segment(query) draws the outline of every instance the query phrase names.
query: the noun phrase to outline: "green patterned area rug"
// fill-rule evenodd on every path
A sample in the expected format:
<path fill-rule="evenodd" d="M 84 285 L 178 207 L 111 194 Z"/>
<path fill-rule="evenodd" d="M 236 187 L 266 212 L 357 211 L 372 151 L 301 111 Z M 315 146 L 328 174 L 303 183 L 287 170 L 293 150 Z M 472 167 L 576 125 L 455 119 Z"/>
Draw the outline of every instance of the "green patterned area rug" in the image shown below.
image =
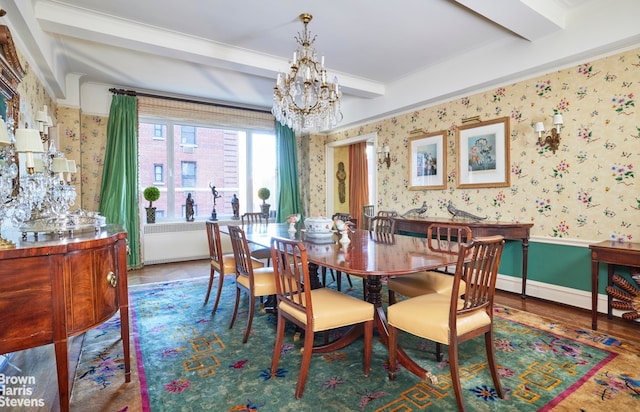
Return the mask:
<path fill-rule="evenodd" d="M 272 377 L 269 371 L 274 340 L 276 316 L 256 311 L 251 335 L 247 344 L 242 344 L 248 299 L 243 297 L 240 314 L 233 329 L 228 329 L 234 294 L 233 279 L 229 278 L 225 285 L 218 313 L 211 315 L 212 302 L 205 308 L 202 303 L 206 290 L 206 280 L 177 282 L 130 288 L 132 324 L 139 374 L 129 386 L 128 394 L 116 395 L 123 390 L 122 366 L 117 319 L 87 334 L 75 384 L 72 405 L 93 404 L 95 410 L 214 411 L 455 411 L 455 397 L 450 383 L 448 363 L 435 361 L 433 343 L 401 335 L 400 342 L 407 352 L 438 377 L 438 385 L 423 381 L 401 368 L 395 381 L 389 381 L 387 374 L 387 347 L 374 338 L 371 374 L 365 378 L 362 368 L 362 340 L 331 354 L 313 356 L 304 394 L 301 400 L 295 400 L 294 392 L 300 364 L 302 341 L 295 340 L 293 328 L 288 331 L 277 375 Z M 616 339 L 590 330 L 577 329 L 523 312 L 500 306 L 495 308 L 495 348 L 505 399 L 497 398 L 487 366 L 482 337 L 460 345 L 461 377 L 466 407 L 471 411 L 506 411 L 569 410 L 573 411 L 640 410 L 640 359 L 638 349 Z M 363 296 L 360 288 L 348 290 L 358 297 Z M 132 387 L 139 396 L 131 397 Z"/>

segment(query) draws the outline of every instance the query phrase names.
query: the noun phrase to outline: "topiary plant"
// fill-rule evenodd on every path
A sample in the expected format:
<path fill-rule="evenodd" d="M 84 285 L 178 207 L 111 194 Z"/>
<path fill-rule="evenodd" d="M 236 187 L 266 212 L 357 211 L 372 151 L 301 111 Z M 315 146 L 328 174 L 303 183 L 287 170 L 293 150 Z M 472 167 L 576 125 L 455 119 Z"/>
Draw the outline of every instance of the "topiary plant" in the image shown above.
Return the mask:
<path fill-rule="evenodd" d="M 270 191 L 268 188 L 264 187 L 258 190 L 258 196 L 262 201 L 263 199 L 263 204 L 265 204 L 267 199 L 270 197 Z"/>
<path fill-rule="evenodd" d="M 152 204 L 153 202 L 158 200 L 160 196 L 160 191 L 158 188 L 154 186 L 150 186 L 150 187 L 145 188 L 143 194 L 145 200 L 149 201 L 149 208 L 153 207 Z"/>

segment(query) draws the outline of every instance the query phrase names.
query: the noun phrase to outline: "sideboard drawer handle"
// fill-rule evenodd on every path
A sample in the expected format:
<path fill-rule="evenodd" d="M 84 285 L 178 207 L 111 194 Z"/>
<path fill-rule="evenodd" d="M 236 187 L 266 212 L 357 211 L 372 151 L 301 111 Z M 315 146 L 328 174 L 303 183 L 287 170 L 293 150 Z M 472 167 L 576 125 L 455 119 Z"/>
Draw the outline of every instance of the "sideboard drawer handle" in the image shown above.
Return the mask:
<path fill-rule="evenodd" d="M 113 272 L 109 272 L 107 275 L 107 280 L 109 283 L 111 287 L 115 288 L 117 286 L 118 280 L 117 282 L 117 277 Z"/>

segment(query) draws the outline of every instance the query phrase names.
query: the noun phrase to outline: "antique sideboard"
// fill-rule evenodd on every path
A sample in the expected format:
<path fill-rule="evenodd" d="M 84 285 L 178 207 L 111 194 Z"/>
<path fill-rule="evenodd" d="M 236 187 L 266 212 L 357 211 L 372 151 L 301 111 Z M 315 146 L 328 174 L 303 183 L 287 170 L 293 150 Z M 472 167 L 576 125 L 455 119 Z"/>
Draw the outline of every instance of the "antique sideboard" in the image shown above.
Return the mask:
<path fill-rule="evenodd" d="M 0 250 L 0 341 L 0 353 L 8 353 L 53 343 L 56 362 L 59 397 L 61 411 L 68 411 L 70 394 L 68 351 L 68 337 L 82 333 L 106 321 L 120 310 L 121 332 L 125 365 L 125 381 L 130 382 L 130 361 L 127 275 L 127 235 L 121 228 L 108 226 L 98 232 L 94 231 L 79 234 L 70 238 L 33 241 L 25 241 L 15 237 L 15 249 Z"/>
<path fill-rule="evenodd" d="M 462 224 L 470 227 L 474 237 L 501 235 L 507 240 L 516 240 L 522 242 L 522 288 L 521 297 L 526 298 L 526 288 L 528 261 L 528 247 L 530 235 L 530 230 L 534 223 L 504 222 L 485 220 L 479 221 L 459 218 L 417 217 L 396 217 L 396 229 L 398 233 L 422 234 L 426 236 L 428 226 L 434 223 L 443 224 L 447 223 L 454 224 Z"/>

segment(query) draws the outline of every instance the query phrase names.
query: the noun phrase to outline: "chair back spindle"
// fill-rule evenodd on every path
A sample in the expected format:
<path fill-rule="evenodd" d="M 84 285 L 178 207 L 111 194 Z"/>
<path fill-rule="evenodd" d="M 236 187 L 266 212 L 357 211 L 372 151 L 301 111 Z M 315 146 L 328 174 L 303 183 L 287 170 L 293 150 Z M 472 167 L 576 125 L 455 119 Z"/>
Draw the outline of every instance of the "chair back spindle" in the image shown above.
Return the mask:
<path fill-rule="evenodd" d="M 305 289 L 304 285 L 311 285 L 310 281 L 308 269 L 307 251 L 303 243 L 279 238 L 273 238 L 271 242 L 272 259 L 274 270 L 276 277 L 276 294 L 278 305 L 282 302 L 302 312 L 306 312 L 308 321 L 311 321 L 313 311 L 311 295 L 303 293 Z"/>
<path fill-rule="evenodd" d="M 370 230 L 370 226 L 371 220 L 374 216 L 374 205 L 364 205 L 362 209 L 363 225 L 362 229 L 366 230 Z"/>
<path fill-rule="evenodd" d="M 247 276 L 248 277 L 253 289 L 253 277 L 249 275 L 253 269 L 251 255 L 247 239 L 246 238 L 244 230 L 240 227 L 230 225 L 228 228 L 232 246 L 236 262 L 236 271 L 237 276 Z"/>
<path fill-rule="evenodd" d="M 396 220 L 390 217 L 377 216 L 372 219 L 371 224 L 371 232 L 390 234 L 395 234 L 396 228 Z"/>
<path fill-rule="evenodd" d="M 492 309 L 498 270 L 504 243 L 502 236 L 490 236 L 492 237 L 475 238 L 470 243 L 462 244 L 457 264 L 452 297 L 457 297 L 461 281 L 465 281 L 465 291 L 460 298 L 457 305 L 453 305 L 456 298 L 452 298 L 452 312 L 456 311 L 457 316 L 484 308 L 492 319 Z M 455 319 L 456 315 L 450 318 Z"/>

